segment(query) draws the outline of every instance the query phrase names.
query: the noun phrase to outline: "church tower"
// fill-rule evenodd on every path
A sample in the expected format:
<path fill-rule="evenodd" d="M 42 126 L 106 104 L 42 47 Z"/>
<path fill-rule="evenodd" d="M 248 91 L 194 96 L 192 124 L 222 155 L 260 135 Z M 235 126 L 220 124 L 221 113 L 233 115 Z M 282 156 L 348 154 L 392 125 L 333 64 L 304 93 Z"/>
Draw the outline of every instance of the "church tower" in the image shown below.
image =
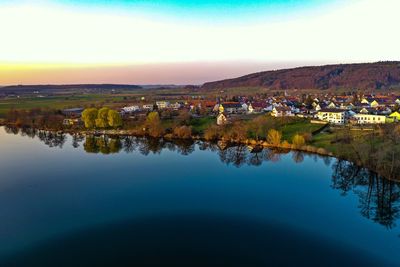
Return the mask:
<path fill-rule="evenodd" d="M 217 117 L 217 125 L 222 125 L 226 124 L 227 120 L 225 115 L 224 114 L 224 108 L 222 104 L 220 104 L 219 107 L 219 113 Z"/>

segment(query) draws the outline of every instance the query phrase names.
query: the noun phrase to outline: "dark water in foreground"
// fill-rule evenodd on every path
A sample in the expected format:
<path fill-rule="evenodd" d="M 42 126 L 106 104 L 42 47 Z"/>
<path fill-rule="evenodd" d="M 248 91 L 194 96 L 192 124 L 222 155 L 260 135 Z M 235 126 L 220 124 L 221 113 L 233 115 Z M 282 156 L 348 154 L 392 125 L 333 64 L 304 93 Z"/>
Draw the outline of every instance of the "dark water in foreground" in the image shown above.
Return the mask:
<path fill-rule="evenodd" d="M 14 134 L 12 129 L 0 128 L 0 266 L 224 266 L 400 266 L 399 208 L 400 198 L 399 184 L 385 180 L 350 163 L 331 158 L 292 152 L 278 153 L 269 150 L 251 151 L 246 147 L 232 147 L 221 149 L 215 144 L 183 142 L 175 144 L 166 141 L 131 138 L 112 139 L 108 138 L 82 138 L 45 133 L 21 132 Z"/>

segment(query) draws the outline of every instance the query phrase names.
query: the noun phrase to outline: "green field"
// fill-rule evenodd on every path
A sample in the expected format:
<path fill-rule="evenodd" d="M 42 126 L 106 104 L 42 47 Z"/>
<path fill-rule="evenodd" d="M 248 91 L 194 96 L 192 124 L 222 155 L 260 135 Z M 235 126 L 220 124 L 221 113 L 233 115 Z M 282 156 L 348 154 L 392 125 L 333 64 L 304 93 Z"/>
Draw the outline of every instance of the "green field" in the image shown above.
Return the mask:
<path fill-rule="evenodd" d="M 209 117 L 197 118 L 192 118 L 189 123 L 192 128 L 194 132 L 199 133 L 204 133 L 205 130 L 211 125 L 216 123 L 216 118 L 211 116 L 207 116 Z"/>
<path fill-rule="evenodd" d="M 336 130 L 324 131 L 314 136 L 313 135 L 312 146 L 324 148 L 333 153 L 336 154 L 344 150 L 352 148 L 351 144 L 347 144 L 340 141 L 341 138 L 344 134 L 344 130 L 338 129 L 334 129 Z M 350 131 L 351 138 L 358 139 L 364 137 L 366 137 L 374 132 L 371 131 Z M 377 146 L 382 145 L 384 139 L 378 138 L 374 140 Z M 337 138 L 339 140 L 336 142 Z"/>
<path fill-rule="evenodd" d="M 111 106 L 117 102 L 123 102 L 123 96 L 119 95 L 92 94 L 84 95 L 70 96 L 55 96 L 39 98 L 40 97 L 13 98 L 0 100 L 0 117 L 4 117 L 7 112 L 12 108 L 17 109 L 24 110 L 28 110 L 34 108 L 43 108 L 60 109 L 78 107 L 82 107 L 92 105 L 101 104 L 107 106 Z"/>
<path fill-rule="evenodd" d="M 316 147 L 319 147 L 324 148 L 331 152 L 336 152 L 337 146 L 335 146 L 332 142 L 335 138 L 336 134 L 334 133 L 323 132 L 313 136 L 312 145 Z"/>
<path fill-rule="evenodd" d="M 294 135 L 304 133 L 311 133 L 325 126 L 321 124 L 313 124 L 311 123 L 307 120 L 298 120 L 300 121 L 289 122 L 285 124 L 279 129 L 282 133 L 282 139 L 284 140 L 291 141 Z"/>

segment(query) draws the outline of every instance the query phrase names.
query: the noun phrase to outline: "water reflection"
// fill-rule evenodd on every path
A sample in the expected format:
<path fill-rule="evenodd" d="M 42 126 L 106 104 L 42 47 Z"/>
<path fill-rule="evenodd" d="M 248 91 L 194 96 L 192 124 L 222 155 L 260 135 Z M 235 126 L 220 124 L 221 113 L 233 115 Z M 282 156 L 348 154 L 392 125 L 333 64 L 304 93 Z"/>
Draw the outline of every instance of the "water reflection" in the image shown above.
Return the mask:
<path fill-rule="evenodd" d="M 66 134 L 49 131 L 33 129 L 34 128 L 24 128 L 8 127 L 4 127 L 5 131 L 10 134 L 15 134 L 15 135 L 19 134 L 22 136 L 33 138 L 37 137 L 39 140 L 45 144 L 50 147 L 57 147 L 62 148 L 67 139 L 67 138 Z"/>
<path fill-rule="evenodd" d="M 259 166 L 266 162 L 278 162 L 283 155 L 290 153 L 293 162 L 297 164 L 303 162 L 306 157 L 311 157 L 316 161 L 321 158 L 326 166 L 333 166 L 331 188 L 340 191 L 342 196 L 347 196 L 350 191 L 358 197 L 360 213 L 365 217 L 390 229 L 396 227 L 395 222 L 399 218 L 400 204 L 400 190 L 399 183 L 382 178 L 376 174 L 347 161 L 296 151 L 263 149 L 259 147 L 248 147 L 243 145 L 235 146 L 227 146 L 226 144 L 187 140 L 178 140 L 170 141 L 161 139 L 127 136 L 120 137 L 114 136 L 86 136 L 75 134 L 72 138 L 72 147 L 77 148 L 82 145 L 84 150 L 88 153 L 111 154 L 122 152 L 129 153 L 139 153 L 143 155 L 158 154 L 164 150 L 173 151 L 182 155 L 188 155 L 194 152 L 196 147 L 201 150 L 207 150 L 217 153 L 221 162 L 238 167 L 245 165 Z M 9 127 L 4 127 L 7 133 L 38 139 L 49 147 L 63 148 L 68 136 L 63 133 L 57 133 L 29 128 L 21 129 Z"/>
<path fill-rule="evenodd" d="M 333 165 L 332 186 L 333 188 L 341 191 L 342 195 L 346 195 L 350 191 L 354 192 L 359 197 L 359 207 L 363 216 L 389 228 L 394 228 L 396 219 L 399 217 L 400 203 L 399 204 L 400 193 L 399 184 L 393 181 L 383 179 L 376 174 L 347 161 L 337 160 Z"/>

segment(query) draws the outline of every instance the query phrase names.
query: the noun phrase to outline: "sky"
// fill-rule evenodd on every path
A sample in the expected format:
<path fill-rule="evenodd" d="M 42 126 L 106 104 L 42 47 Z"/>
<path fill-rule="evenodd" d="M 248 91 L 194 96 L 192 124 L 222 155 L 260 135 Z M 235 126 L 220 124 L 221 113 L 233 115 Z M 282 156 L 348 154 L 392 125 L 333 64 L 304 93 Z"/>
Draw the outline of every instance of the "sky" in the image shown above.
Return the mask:
<path fill-rule="evenodd" d="M 400 1 L 396 0 L 204 0 L 127 0 L 123 1 L 67 0 L 0 0 L 0 85 L 17 84 L 112 83 L 147 84 L 199 84 L 208 81 L 239 76 L 252 72 L 298 66 L 390 60 L 400 60 L 398 25 L 398 13 L 400 9 Z"/>

